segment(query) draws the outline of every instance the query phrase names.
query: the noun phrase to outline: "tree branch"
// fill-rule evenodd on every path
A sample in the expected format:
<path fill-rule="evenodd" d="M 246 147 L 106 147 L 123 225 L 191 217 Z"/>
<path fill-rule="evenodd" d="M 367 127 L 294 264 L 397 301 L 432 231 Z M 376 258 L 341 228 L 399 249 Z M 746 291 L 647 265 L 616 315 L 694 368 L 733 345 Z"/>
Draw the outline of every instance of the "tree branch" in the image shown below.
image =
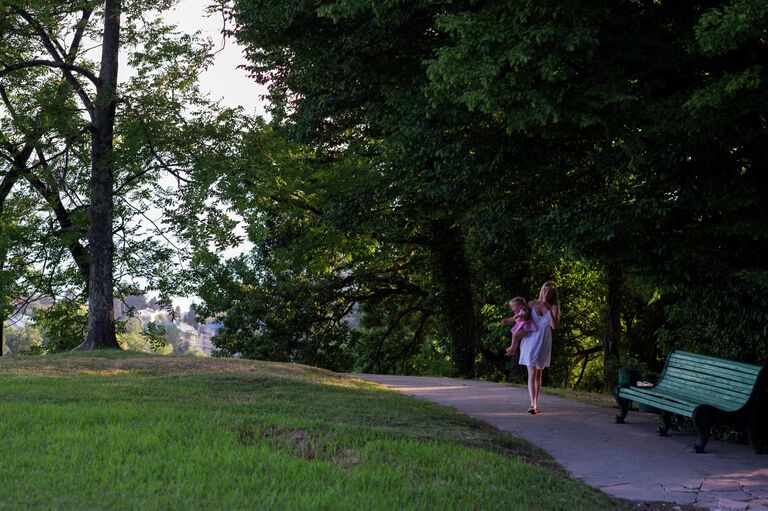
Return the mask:
<path fill-rule="evenodd" d="M 82 12 L 82 16 L 77 25 L 76 31 L 70 46 L 69 50 L 66 55 L 66 60 L 68 63 L 72 63 L 76 57 L 83 35 L 88 23 L 88 21 L 92 13 L 92 9 L 84 9 Z"/>
<path fill-rule="evenodd" d="M 13 5 L 12 9 L 24 19 L 32 27 L 38 35 L 42 43 L 57 63 L 66 64 L 62 56 L 63 49 L 57 51 L 57 46 L 61 47 L 60 45 L 54 44 L 46 31 L 28 11 Z M 92 118 L 94 115 L 94 107 L 93 103 L 80 82 L 76 78 L 68 68 L 62 68 L 66 79 L 77 93 Z M 76 48 L 70 48 L 70 53 L 76 53 Z M 97 88 L 100 88 L 100 81 L 97 77 Z"/>
<path fill-rule="evenodd" d="M 154 220 L 153 220 L 147 215 L 145 211 L 134 206 L 125 198 L 123 200 L 126 205 L 145 218 L 148 222 L 152 224 L 158 234 L 165 239 L 167 243 L 177 250 L 181 252 L 182 248 L 176 245 L 173 241 L 168 238 L 164 232 L 164 230 L 159 227 Z"/>
<path fill-rule="evenodd" d="M 46 201 L 53 212 L 60 229 L 58 237 L 62 237 L 68 233 L 76 233 L 81 235 L 84 234 L 76 229 L 70 214 L 66 209 L 61 201 L 59 194 L 50 188 L 44 183 L 34 173 L 26 172 L 24 177 L 30 184 Z M 73 238 L 66 244 L 85 282 L 88 283 L 89 269 L 89 257 L 86 249 L 77 238 Z M 44 168 L 48 167 L 47 161 L 42 151 L 38 148 L 37 152 L 38 158 Z"/>
<path fill-rule="evenodd" d="M 15 110 L 12 104 L 5 88 L 1 83 L 0 86 L 0 97 L 8 110 L 11 116 L 11 118 L 16 119 L 17 115 Z"/>
<path fill-rule="evenodd" d="M 2 211 L 5 201 L 17 180 L 18 180 L 26 166 L 26 163 L 34 150 L 28 142 L 21 151 L 17 151 L 10 145 L 6 148 L 12 158 L 12 163 L 10 171 L 4 177 L 0 186 L 0 211 Z"/>
<path fill-rule="evenodd" d="M 424 329 L 427 320 L 431 315 L 427 309 L 422 307 L 420 309 L 421 315 L 419 319 L 419 322 L 412 338 L 411 342 L 403 346 L 403 349 L 396 355 L 390 358 L 393 362 L 397 362 L 399 360 L 404 361 L 409 357 L 413 355 L 421 342 Z"/>
<path fill-rule="evenodd" d="M 161 168 L 176 178 L 178 187 L 183 182 L 186 184 L 191 184 L 195 181 L 182 177 L 180 172 L 172 167 L 170 163 L 166 162 L 162 156 L 155 147 L 149 134 L 149 130 L 146 128 L 146 124 L 142 115 L 135 111 L 129 101 L 127 101 L 128 108 L 136 114 L 136 119 L 138 119 L 141 126 L 144 137 L 150 152 Z M 120 194 L 127 185 L 149 172 L 152 169 L 148 168 L 145 171 L 137 173 L 125 179 L 116 190 L 116 194 Z"/>
<path fill-rule="evenodd" d="M 9 172 L 5 175 L 3 179 L 0 183 L 0 215 L 2 212 L 4 207 L 4 203 L 6 199 L 20 175 L 18 168 L 14 165 Z"/>
<path fill-rule="evenodd" d="M 0 70 L 0 77 L 7 75 L 14 71 L 27 68 L 36 67 L 44 67 L 59 68 L 68 71 L 73 71 L 83 75 L 96 85 L 94 86 L 101 87 L 101 82 L 99 78 L 89 70 L 83 67 L 66 63 L 40 59 L 36 59 L 15 64 L 6 64 L 2 70 Z"/>

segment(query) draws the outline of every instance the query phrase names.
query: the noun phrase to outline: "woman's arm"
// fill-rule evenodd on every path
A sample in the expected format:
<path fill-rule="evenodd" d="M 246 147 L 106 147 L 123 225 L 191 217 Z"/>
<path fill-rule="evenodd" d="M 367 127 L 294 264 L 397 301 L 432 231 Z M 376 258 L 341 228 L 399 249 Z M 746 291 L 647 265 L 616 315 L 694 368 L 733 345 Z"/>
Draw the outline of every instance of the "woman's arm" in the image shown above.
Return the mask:
<path fill-rule="evenodd" d="M 553 330 L 557 329 L 559 327 L 560 315 L 560 309 L 558 305 L 550 305 L 550 325 Z"/>

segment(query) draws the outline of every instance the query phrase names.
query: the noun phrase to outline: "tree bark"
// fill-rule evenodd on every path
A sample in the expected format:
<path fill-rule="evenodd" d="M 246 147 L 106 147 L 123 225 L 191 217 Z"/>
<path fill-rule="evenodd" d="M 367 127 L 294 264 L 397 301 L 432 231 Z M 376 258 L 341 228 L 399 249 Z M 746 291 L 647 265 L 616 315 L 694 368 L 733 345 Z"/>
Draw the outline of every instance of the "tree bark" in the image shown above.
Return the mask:
<path fill-rule="evenodd" d="M 615 375 L 609 374 L 610 371 L 615 371 L 617 367 L 615 362 L 617 362 L 619 357 L 619 345 L 621 333 L 620 314 L 621 302 L 622 273 L 619 267 L 611 264 L 606 270 L 607 293 L 605 317 L 605 331 L 603 341 L 604 369 L 604 380 L 606 388 L 610 386 L 609 383 L 615 380 Z"/>
<path fill-rule="evenodd" d="M 444 324 L 449 335 L 451 344 L 451 356 L 459 377 L 470 378 L 474 377 L 474 362 L 476 353 L 478 331 L 469 273 L 469 266 L 466 260 L 463 234 L 459 227 L 447 221 L 435 221 L 431 226 L 433 242 L 432 249 L 435 262 L 438 287 L 438 299 Z"/>
<path fill-rule="evenodd" d="M 21 169 L 25 168 L 27 161 L 31 155 L 33 150 L 31 144 L 26 144 L 22 150 L 16 153 L 10 151 L 14 158 L 14 162 L 11 168 L 0 184 L 0 219 L 1 221 L 5 202 L 16 182 L 21 175 Z M 4 346 L 4 324 L 5 318 L 4 313 L 0 315 L 0 356 L 3 356 Z M 0 247 L 0 275 L 1 277 L 7 255 L 7 249 L 4 247 Z M 5 300 L 5 291 L 0 292 L 0 300 Z M 4 283 L 0 283 L 0 289 L 4 287 Z"/>
<path fill-rule="evenodd" d="M 65 237 L 71 233 L 77 233 L 71 214 L 64 206 L 57 190 L 53 190 L 47 187 L 37 176 L 30 172 L 27 172 L 25 177 L 30 184 L 46 201 L 53 212 L 56 219 L 60 227 L 60 237 Z M 79 238 L 70 236 L 66 244 L 74 261 L 76 264 L 86 286 L 88 286 L 90 277 L 90 257 L 86 248 L 81 243 Z"/>
<path fill-rule="evenodd" d="M 0 357 L 2 357 L 4 353 L 4 327 L 5 315 L 3 312 L 0 316 Z M 0 249 L 0 279 L 4 267 L 6 255 L 5 250 Z M 4 290 L 0 295 L 0 299 L 4 300 Z M 0 283 L 0 290 L 2 287 L 4 283 Z"/>
<path fill-rule="evenodd" d="M 117 102 L 117 83 L 121 0 L 106 0 L 101 64 L 99 79 L 100 83 L 94 104 L 92 139 L 92 164 L 90 184 L 91 197 L 89 239 L 90 259 L 88 295 L 89 304 L 88 333 L 85 341 L 74 349 L 79 350 L 102 348 L 119 348 L 116 338 L 113 296 L 113 265 L 114 253 L 113 230 L 113 148 L 115 115 Z"/>

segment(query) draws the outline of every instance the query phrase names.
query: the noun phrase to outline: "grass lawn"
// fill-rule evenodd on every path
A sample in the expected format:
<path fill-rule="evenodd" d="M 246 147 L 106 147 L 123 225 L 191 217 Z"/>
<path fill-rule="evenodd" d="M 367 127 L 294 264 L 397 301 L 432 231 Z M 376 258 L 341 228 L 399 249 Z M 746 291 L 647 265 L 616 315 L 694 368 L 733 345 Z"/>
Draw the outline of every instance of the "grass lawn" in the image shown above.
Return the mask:
<path fill-rule="evenodd" d="M 546 454 L 457 412 L 396 394 L 373 384 L 305 366 L 238 360 L 150 356 L 132 353 L 95 352 L 36 357 L 5 357 L 0 360 L 0 509 L 116 509 L 394 509 L 518 509 L 522 510 L 635 509 L 635 504 L 612 499 L 567 476 Z"/>
<path fill-rule="evenodd" d="M 582 391 L 566 389 L 561 389 L 549 387 L 543 387 L 542 390 L 543 393 L 577 401 L 590 405 L 603 407 L 616 408 L 617 406 L 615 399 L 612 394 Z"/>

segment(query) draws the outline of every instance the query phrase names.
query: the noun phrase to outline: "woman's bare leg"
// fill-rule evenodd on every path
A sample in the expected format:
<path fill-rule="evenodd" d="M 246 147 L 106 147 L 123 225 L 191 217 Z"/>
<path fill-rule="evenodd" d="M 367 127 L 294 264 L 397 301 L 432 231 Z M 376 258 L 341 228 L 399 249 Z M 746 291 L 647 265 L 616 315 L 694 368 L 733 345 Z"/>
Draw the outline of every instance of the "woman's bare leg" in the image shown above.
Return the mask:
<path fill-rule="evenodd" d="M 536 408 L 536 385 L 537 377 L 536 373 L 537 369 L 533 366 L 527 366 L 528 374 L 528 390 L 531 404 L 530 407 L 534 411 Z"/>
<path fill-rule="evenodd" d="M 536 407 L 537 409 L 538 398 L 541 389 L 542 383 L 543 369 L 540 369 L 536 368 L 535 371 L 536 371 L 535 384 L 535 399 Z"/>

